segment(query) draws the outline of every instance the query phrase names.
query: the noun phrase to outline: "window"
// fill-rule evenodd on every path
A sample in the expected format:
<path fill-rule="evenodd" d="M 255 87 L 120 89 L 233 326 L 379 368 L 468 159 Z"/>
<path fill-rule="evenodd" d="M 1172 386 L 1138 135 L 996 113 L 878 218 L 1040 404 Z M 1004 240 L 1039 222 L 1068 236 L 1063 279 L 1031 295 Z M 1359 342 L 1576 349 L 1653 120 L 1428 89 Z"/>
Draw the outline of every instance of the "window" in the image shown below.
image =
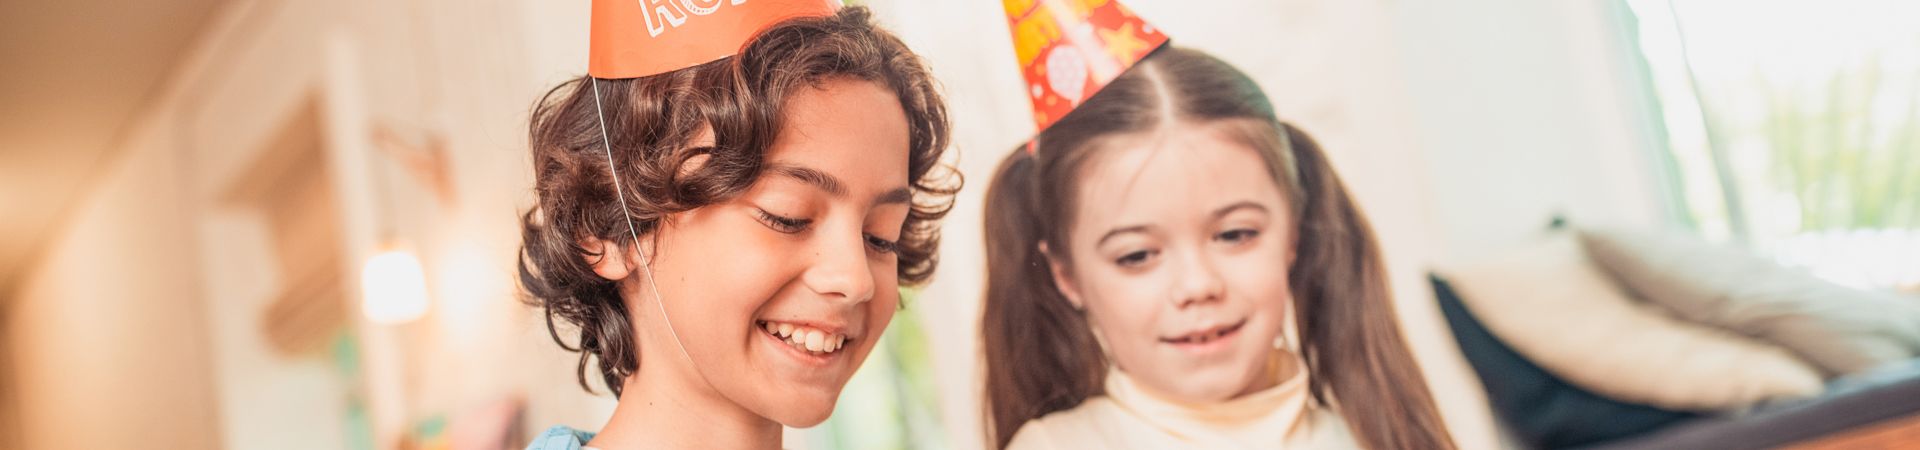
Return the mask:
<path fill-rule="evenodd" d="M 1623 0 L 1631 13 L 1628 30 L 1644 64 L 1646 81 L 1651 89 L 1677 201 L 1688 223 L 1709 239 L 1745 244 L 1789 266 L 1804 267 L 1825 278 L 1855 287 L 1920 290 L 1920 25 L 1920 2 L 1901 0 L 1769 1 L 1715 0 Z"/>

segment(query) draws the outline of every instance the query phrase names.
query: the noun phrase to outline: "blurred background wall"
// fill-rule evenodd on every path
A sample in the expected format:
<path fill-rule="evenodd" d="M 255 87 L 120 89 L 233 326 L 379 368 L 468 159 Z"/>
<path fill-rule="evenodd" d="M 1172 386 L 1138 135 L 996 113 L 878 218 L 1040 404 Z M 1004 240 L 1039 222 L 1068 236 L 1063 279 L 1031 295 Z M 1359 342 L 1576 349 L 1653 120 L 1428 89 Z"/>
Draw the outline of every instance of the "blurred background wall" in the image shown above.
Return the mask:
<path fill-rule="evenodd" d="M 524 133 L 528 110 L 545 89 L 584 72 L 588 1 L 199 0 L 150 5 L 78 0 L 0 4 L 0 36 L 9 66 L 0 78 L 0 191 L 7 217 L 0 231 L 0 448 L 496 448 L 553 423 L 595 429 L 612 410 L 611 397 L 586 394 L 574 383 L 574 358 L 550 342 L 539 314 L 515 302 L 516 215 L 532 202 Z M 1556 217 L 1644 226 L 1712 225 L 1688 199 L 1673 132 L 1629 2 L 1488 0 L 1290 0 L 1195 2 L 1131 0 L 1129 6 L 1184 45 L 1212 52 L 1257 77 L 1286 117 L 1320 139 L 1383 240 L 1408 337 L 1462 448 L 1494 448 L 1500 442 L 1479 386 L 1447 333 L 1423 277 L 1435 262 L 1476 257 L 1525 243 Z M 983 261 L 980 200 L 994 164 L 1032 132 L 1000 5 L 990 1 L 871 0 L 866 3 L 934 67 L 956 119 L 955 163 L 971 180 L 945 225 L 942 269 L 933 284 L 917 292 L 887 338 L 893 341 L 854 383 L 833 422 L 790 433 L 793 448 L 977 448 L 981 445 L 977 322 Z M 848 431 L 875 427 L 913 432 L 879 437 Z M 1725 240 L 1756 235 L 1710 226 Z"/>

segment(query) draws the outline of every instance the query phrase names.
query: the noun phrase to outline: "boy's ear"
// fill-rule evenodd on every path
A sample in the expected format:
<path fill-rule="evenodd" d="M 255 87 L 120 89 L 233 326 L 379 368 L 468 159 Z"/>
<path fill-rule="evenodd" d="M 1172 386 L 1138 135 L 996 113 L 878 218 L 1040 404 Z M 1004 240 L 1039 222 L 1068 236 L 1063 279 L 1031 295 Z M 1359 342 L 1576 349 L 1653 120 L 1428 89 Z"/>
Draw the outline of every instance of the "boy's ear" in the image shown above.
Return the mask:
<path fill-rule="evenodd" d="M 1076 310 L 1085 310 L 1085 306 L 1079 294 L 1077 286 L 1067 268 L 1061 259 L 1052 255 L 1048 246 L 1045 242 L 1041 242 L 1036 245 L 1039 251 L 1047 261 L 1054 285 L 1061 295 L 1067 299 Z"/>
<path fill-rule="evenodd" d="M 676 169 L 678 178 L 685 178 L 706 165 L 712 154 L 703 152 L 689 157 Z M 711 125 L 703 125 L 689 141 L 686 147 L 691 148 L 705 147 L 711 149 L 717 142 Z"/>
<path fill-rule="evenodd" d="M 705 166 L 707 161 L 712 157 L 708 154 L 699 154 L 689 157 L 686 161 L 682 163 L 678 169 L 678 176 L 682 178 L 686 177 L 692 174 L 697 170 Z"/>
<path fill-rule="evenodd" d="M 581 246 L 586 251 L 581 254 L 583 261 L 590 265 L 596 274 L 606 279 L 616 281 L 625 279 L 632 274 L 638 255 L 634 254 L 633 249 L 629 249 L 616 243 L 593 237 L 588 237 L 581 240 Z"/>

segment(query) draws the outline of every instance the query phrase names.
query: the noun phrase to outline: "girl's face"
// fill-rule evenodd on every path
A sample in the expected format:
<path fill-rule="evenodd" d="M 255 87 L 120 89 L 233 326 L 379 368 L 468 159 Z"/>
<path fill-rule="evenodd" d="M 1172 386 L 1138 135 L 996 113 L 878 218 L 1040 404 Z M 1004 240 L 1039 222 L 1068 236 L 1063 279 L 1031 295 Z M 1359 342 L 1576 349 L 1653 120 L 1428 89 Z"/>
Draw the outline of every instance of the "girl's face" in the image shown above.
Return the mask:
<path fill-rule="evenodd" d="M 1181 126 L 1111 140 L 1079 172 L 1078 203 L 1068 235 L 1071 265 L 1063 265 L 1057 250 L 1048 249 L 1057 285 L 1071 302 L 1083 309 L 1112 362 L 1154 393 L 1179 401 L 1204 402 L 1229 399 L 1274 385 L 1268 363 L 1291 301 L 1287 277 L 1293 249 L 1292 223 L 1281 191 L 1256 150 L 1223 134 L 1223 125 Z"/>
<path fill-rule="evenodd" d="M 674 215 L 664 222 L 652 252 L 651 271 L 671 323 L 688 356 L 681 356 L 641 276 L 632 277 L 628 307 L 641 327 L 642 365 L 664 364 L 703 390 L 702 374 L 720 396 L 755 414 L 789 426 L 807 427 L 827 419 L 843 386 L 866 357 L 898 308 L 899 296 L 894 246 L 909 212 L 908 167 L 909 132 L 903 110 L 895 96 L 875 83 L 855 80 L 830 80 L 794 95 L 786 104 L 787 127 L 765 155 L 765 167 L 757 182 L 737 198 Z M 689 356 L 697 369 L 684 367 Z"/>

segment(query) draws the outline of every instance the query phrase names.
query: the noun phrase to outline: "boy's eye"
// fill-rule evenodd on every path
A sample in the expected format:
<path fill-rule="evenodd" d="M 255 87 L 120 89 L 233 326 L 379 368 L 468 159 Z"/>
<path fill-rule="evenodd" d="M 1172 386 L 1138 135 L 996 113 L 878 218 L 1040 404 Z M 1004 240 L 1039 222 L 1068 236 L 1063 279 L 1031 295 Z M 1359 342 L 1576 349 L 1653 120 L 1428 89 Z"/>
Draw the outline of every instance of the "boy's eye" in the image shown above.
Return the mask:
<path fill-rule="evenodd" d="M 1151 250 L 1141 250 L 1128 253 L 1115 260 L 1116 264 L 1122 267 L 1135 267 L 1145 263 L 1148 259 L 1157 254 L 1157 251 Z"/>
<path fill-rule="evenodd" d="M 1235 229 L 1222 232 L 1216 235 L 1216 239 L 1230 243 L 1238 243 L 1250 240 L 1258 236 L 1259 231 L 1251 229 Z"/>
<path fill-rule="evenodd" d="M 898 242 L 889 240 L 870 234 L 863 235 L 869 247 L 878 253 L 889 254 L 896 252 L 898 249 Z"/>
<path fill-rule="evenodd" d="M 813 221 L 810 219 L 803 219 L 787 217 L 774 214 L 761 209 L 756 209 L 756 216 L 763 224 L 776 231 L 788 234 L 795 234 L 804 231 Z"/>

